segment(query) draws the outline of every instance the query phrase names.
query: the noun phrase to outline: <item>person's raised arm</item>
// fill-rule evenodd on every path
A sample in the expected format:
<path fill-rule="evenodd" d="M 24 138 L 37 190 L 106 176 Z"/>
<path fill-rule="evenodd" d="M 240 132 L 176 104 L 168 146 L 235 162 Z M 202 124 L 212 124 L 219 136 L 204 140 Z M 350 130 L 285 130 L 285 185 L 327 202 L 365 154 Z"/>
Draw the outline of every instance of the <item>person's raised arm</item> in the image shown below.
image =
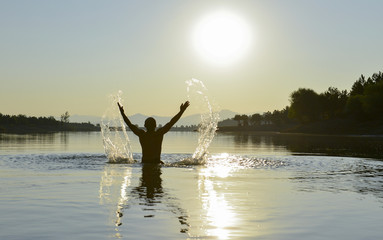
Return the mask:
<path fill-rule="evenodd" d="M 180 109 L 180 111 L 166 124 L 164 124 L 166 125 L 157 131 L 164 133 L 168 132 L 171 128 L 181 117 L 184 112 L 190 104 L 189 101 L 184 102 L 186 103 L 181 104 Z"/>
<path fill-rule="evenodd" d="M 144 130 L 139 129 L 137 126 L 133 125 L 125 114 L 124 111 L 123 107 L 118 103 L 117 104 L 118 106 L 121 114 L 125 122 L 132 131 L 135 134 L 139 136 L 143 131 Z"/>

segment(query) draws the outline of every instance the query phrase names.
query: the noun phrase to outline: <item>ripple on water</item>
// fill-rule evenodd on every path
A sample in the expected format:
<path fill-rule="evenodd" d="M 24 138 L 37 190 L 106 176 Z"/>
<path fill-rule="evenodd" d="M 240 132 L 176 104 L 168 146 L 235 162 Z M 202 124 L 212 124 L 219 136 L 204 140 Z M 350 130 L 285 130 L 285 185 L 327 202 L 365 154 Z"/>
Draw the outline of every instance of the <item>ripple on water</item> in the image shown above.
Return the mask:
<path fill-rule="evenodd" d="M 7 155 L 3 155 L 2 158 L 5 162 L 8 167 L 13 168 L 19 168 L 31 170 L 37 170 L 39 171 L 50 170 L 81 169 L 84 170 L 99 170 L 104 165 L 107 160 L 104 154 L 82 153 L 64 153 L 56 154 L 29 154 Z"/>

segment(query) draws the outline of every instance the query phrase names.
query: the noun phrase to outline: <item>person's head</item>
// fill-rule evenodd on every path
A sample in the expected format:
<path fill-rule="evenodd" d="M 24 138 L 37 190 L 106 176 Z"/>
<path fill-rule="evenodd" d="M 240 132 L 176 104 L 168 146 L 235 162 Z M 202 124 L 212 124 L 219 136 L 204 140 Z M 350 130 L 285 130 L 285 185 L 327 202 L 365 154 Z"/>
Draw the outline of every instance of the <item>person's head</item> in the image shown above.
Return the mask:
<path fill-rule="evenodd" d="M 145 128 L 149 131 L 154 131 L 156 127 L 156 122 L 154 118 L 150 117 L 145 120 L 145 125 L 144 123 Z"/>

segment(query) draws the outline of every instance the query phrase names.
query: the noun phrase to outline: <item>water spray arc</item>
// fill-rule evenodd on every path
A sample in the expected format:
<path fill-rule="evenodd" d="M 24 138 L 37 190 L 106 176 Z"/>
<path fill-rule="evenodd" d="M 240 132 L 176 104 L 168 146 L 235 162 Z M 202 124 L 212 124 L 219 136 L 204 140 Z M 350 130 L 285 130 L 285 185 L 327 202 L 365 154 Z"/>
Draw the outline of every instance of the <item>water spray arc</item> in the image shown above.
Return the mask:
<path fill-rule="evenodd" d="M 129 138 L 126 130 L 126 126 L 121 116 L 117 106 L 117 102 L 120 102 L 122 105 L 123 99 L 121 98 L 122 92 L 120 89 L 117 94 L 113 94 L 109 96 L 109 100 L 110 104 L 103 116 L 101 120 L 101 131 L 103 139 L 104 150 L 107 157 L 110 163 L 124 162 L 129 163 L 134 163 L 131 147 Z"/>
<path fill-rule="evenodd" d="M 212 101 L 209 97 L 208 91 L 202 81 L 194 78 L 186 81 L 187 89 L 187 95 L 189 100 L 193 105 L 198 107 L 201 114 L 201 121 L 198 128 L 199 135 L 198 140 L 198 145 L 195 151 L 192 156 L 193 159 L 204 163 L 208 152 L 208 148 L 214 137 L 216 132 L 219 119 L 219 115 L 217 109 L 214 105 Z"/>
<path fill-rule="evenodd" d="M 109 100 L 110 104 L 101 120 L 101 131 L 103 139 L 104 151 L 110 163 L 133 163 L 136 161 L 133 158 L 130 141 L 126 130 L 126 126 L 117 107 L 118 102 L 122 104 L 123 100 L 121 97 L 123 91 L 118 91 L 118 93 L 110 95 Z M 187 96 L 192 105 L 198 109 L 201 119 L 198 128 L 199 135 L 198 138 L 198 144 L 192 156 L 192 160 L 193 164 L 204 164 L 206 161 L 209 147 L 215 135 L 217 128 L 219 117 L 217 109 L 212 100 L 209 96 L 208 91 L 202 81 L 195 79 L 186 81 L 187 89 Z"/>

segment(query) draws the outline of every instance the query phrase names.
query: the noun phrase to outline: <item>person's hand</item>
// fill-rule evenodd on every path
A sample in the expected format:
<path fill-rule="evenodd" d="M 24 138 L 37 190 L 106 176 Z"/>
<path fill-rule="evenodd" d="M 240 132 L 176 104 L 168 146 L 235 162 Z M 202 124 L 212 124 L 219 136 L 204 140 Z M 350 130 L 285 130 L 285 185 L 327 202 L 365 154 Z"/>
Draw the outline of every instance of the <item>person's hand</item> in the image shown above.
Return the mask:
<path fill-rule="evenodd" d="M 122 107 L 119 103 L 118 101 L 117 104 L 122 115 L 124 112 L 123 105 Z"/>
<path fill-rule="evenodd" d="M 180 111 L 184 112 L 185 111 L 187 107 L 189 107 L 190 104 L 189 101 L 184 102 L 186 103 L 181 104 L 180 109 Z"/>

